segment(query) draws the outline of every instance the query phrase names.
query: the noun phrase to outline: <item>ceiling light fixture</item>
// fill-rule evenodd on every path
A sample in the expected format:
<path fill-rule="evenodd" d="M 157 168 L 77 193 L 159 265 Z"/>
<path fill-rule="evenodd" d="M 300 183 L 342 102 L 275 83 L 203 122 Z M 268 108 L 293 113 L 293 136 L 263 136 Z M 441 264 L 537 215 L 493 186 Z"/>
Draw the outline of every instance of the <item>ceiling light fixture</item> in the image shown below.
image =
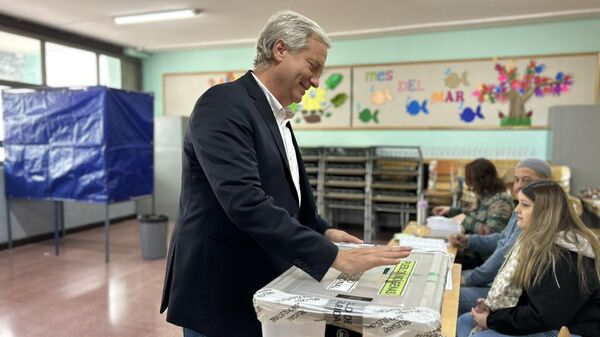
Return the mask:
<path fill-rule="evenodd" d="M 148 22 L 160 21 L 175 20 L 194 17 L 200 13 L 200 10 L 196 9 L 186 9 L 180 10 L 158 12 L 125 16 L 113 17 L 115 24 L 120 25 L 132 24 Z"/>

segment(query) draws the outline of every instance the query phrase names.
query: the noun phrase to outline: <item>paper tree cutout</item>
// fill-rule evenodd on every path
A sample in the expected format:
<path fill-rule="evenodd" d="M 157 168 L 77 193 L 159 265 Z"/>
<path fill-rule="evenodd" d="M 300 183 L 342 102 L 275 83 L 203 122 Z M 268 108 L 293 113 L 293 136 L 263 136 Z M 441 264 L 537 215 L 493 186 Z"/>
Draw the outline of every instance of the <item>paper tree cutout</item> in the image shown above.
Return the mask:
<path fill-rule="evenodd" d="M 492 103 L 509 101 L 509 111 L 507 116 L 500 110 L 501 126 L 522 125 L 531 125 L 531 116 L 533 111 L 526 112 L 525 108 L 525 104 L 532 96 L 541 97 L 548 95 L 558 96 L 562 93 L 567 93 L 570 87 L 573 83 L 572 76 L 559 71 L 554 78 L 540 75 L 545 71 L 545 64 L 538 65 L 535 60 L 531 60 L 527 67 L 524 75 L 520 78 L 516 67 L 499 64 L 496 64 L 495 69 L 498 73 L 498 83 L 494 84 L 483 84 L 472 94 L 478 98 L 480 103 L 488 102 Z"/>

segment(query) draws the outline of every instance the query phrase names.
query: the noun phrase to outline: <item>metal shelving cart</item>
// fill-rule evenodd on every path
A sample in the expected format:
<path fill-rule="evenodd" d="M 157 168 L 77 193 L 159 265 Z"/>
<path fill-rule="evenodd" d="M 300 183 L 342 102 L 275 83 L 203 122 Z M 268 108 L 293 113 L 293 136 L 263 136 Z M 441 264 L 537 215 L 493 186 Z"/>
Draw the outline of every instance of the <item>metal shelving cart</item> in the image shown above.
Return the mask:
<path fill-rule="evenodd" d="M 324 166 L 324 201 L 325 215 L 329 222 L 335 226 L 339 223 L 356 224 L 361 224 L 365 221 L 364 216 L 364 211 L 366 203 L 366 179 L 368 175 L 367 164 L 370 160 L 369 150 L 365 148 L 345 148 L 335 147 L 335 148 L 323 148 Z"/>
<path fill-rule="evenodd" d="M 373 147 L 372 195 L 372 204 L 373 218 L 371 231 L 375 237 L 377 229 L 381 226 L 403 228 L 412 218 L 416 218 L 416 203 L 423 190 L 423 160 L 420 148 L 413 146 L 396 146 L 392 147 Z"/>
<path fill-rule="evenodd" d="M 303 157 L 319 213 L 334 226 L 340 223 L 362 225 L 365 243 L 376 237 L 379 226 L 394 227 L 404 227 L 416 214 L 416 201 L 422 192 L 423 164 L 422 154 L 419 147 L 398 146 L 394 147 L 348 147 L 302 148 Z"/>

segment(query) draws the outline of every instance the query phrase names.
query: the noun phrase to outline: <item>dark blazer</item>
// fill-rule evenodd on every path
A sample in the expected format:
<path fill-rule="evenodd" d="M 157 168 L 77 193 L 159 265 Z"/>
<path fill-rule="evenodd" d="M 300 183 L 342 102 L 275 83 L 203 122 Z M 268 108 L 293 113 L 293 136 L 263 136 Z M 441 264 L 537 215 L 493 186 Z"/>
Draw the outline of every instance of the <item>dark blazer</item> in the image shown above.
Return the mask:
<path fill-rule="evenodd" d="M 212 87 L 196 103 L 184 138 L 182 180 L 179 214 L 169 249 L 161 312 L 168 308 L 167 321 L 212 337 L 260 336 L 260 323 L 256 318 L 252 303 L 253 294 L 291 266 L 295 265 L 320 281 L 337 256 L 337 248 L 322 235 L 328 227 L 327 223 L 317 215 L 311 190 L 301 157 L 297 155 L 300 171 L 301 205 L 299 209 L 297 195 L 288 165 L 283 143 L 272 109 L 250 71 L 236 81 Z M 300 153 L 294 137 L 294 149 Z"/>

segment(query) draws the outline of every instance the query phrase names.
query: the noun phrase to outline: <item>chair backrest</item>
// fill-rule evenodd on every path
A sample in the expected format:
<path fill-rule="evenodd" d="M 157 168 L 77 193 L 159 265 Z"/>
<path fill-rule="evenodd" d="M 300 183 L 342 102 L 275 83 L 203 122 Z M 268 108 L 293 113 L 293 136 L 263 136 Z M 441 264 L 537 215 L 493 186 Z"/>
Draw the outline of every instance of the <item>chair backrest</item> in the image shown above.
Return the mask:
<path fill-rule="evenodd" d="M 559 332 L 558 337 L 571 337 L 570 331 L 569 331 L 568 327 L 564 326 L 562 326 Z"/>
<path fill-rule="evenodd" d="M 425 193 L 426 197 L 429 201 L 429 206 L 448 205 L 459 206 L 461 192 L 459 176 L 460 162 L 455 160 L 432 160 L 429 164 L 429 176 Z"/>
<path fill-rule="evenodd" d="M 428 189 L 438 191 L 446 191 L 450 192 L 458 190 L 458 180 L 459 162 L 455 160 L 432 160 L 429 164 L 429 174 Z"/>
<path fill-rule="evenodd" d="M 565 166 L 563 165 L 561 166 L 551 166 L 552 173 L 551 180 L 559 184 L 568 193 L 570 192 L 570 187 L 571 171 L 569 166 Z"/>

